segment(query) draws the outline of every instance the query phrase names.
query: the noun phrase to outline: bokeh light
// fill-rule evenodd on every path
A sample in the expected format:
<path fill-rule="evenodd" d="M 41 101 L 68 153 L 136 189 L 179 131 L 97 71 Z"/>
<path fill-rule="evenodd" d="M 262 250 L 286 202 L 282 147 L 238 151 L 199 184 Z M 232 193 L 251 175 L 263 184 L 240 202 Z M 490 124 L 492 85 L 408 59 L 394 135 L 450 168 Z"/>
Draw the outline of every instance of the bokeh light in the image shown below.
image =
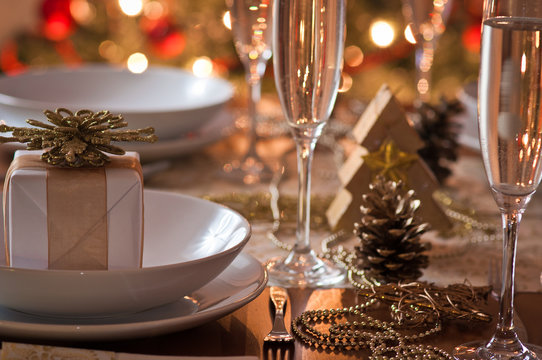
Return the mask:
<path fill-rule="evenodd" d="M 137 52 L 129 56 L 128 60 L 127 61 L 127 69 L 133 73 L 143 73 L 148 67 L 148 60 L 144 53 Z"/>
<path fill-rule="evenodd" d="M 352 77 L 348 74 L 343 72 L 341 75 L 341 81 L 340 86 L 338 90 L 339 92 L 344 93 L 348 91 L 352 88 L 353 82 L 353 81 Z"/>
<path fill-rule="evenodd" d="M 129 16 L 136 16 L 140 14 L 142 12 L 143 8 L 143 0 L 118 0 L 119 5 L 123 13 Z"/>
<path fill-rule="evenodd" d="M 163 4 L 159 1 L 151 1 L 144 4 L 143 8 L 143 12 L 146 17 L 152 20 L 161 19 L 159 18 L 163 17 L 166 12 L 166 10 Z"/>
<path fill-rule="evenodd" d="M 100 56 L 109 61 L 116 63 L 121 62 L 123 57 L 123 52 L 121 48 L 117 44 L 111 40 L 106 40 L 101 42 L 98 49 Z"/>
<path fill-rule="evenodd" d="M 231 20 L 231 16 L 229 11 L 226 11 L 224 14 L 223 18 L 223 22 L 226 28 L 228 28 L 230 30 L 232 29 Z"/>
<path fill-rule="evenodd" d="M 209 77 L 213 72 L 213 64 L 211 60 L 207 57 L 200 57 L 195 60 L 192 66 L 192 70 L 194 74 L 195 75 L 199 77 Z"/>
<path fill-rule="evenodd" d="M 96 9 L 94 5 L 90 3 L 86 0 L 72 0 L 70 3 L 70 11 L 71 15 L 77 23 L 84 25 L 88 25 L 95 19 L 96 15 Z"/>
<path fill-rule="evenodd" d="M 412 30 L 412 24 L 408 24 L 405 28 L 404 32 L 404 36 L 408 43 L 415 44 L 417 43 L 416 39 Z"/>
<path fill-rule="evenodd" d="M 351 67 L 355 67 L 360 66 L 363 61 L 364 57 L 364 55 L 362 51 L 358 46 L 352 45 L 347 47 L 346 46 L 344 53 L 344 58 L 347 65 Z"/>
<path fill-rule="evenodd" d="M 382 48 L 390 46 L 395 38 L 395 32 L 391 24 L 382 20 L 380 20 L 373 23 L 370 28 L 371 38 L 375 45 Z"/>

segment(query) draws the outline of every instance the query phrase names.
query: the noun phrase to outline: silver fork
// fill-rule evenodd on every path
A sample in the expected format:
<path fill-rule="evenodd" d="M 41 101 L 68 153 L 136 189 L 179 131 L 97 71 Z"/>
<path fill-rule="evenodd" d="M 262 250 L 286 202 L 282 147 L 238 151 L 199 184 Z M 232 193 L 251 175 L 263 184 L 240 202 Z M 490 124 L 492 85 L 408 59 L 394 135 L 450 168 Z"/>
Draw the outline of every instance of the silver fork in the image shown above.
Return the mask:
<path fill-rule="evenodd" d="M 293 342 L 294 338 L 286 329 L 284 321 L 284 310 L 286 302 L 288 297 L 286 289 L 280 287 L 272 286 L 270 289 L 270 298 L 275 308 L 275 314 L 273 326 L 271 330 L 264 338 L 264 343 L 273 342 Z"/>

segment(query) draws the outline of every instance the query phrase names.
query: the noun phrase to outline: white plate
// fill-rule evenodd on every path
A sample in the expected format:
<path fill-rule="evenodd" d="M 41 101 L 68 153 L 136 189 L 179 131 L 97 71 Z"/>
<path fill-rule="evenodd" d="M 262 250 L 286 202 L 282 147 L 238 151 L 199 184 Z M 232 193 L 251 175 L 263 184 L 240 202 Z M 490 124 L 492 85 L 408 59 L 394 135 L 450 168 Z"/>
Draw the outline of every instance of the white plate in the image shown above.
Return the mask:
<path fill-rule="evenodd" d="M 59 107 L 64 107 L 74 111 L 81 109 L 89 109 L 93 111 L 108 110 L 115 114 L 123 114 L 130 128 L 154 127 L 157 135 L 164 139 L 173 139 L 200 127 L 219 113 L 233 96 L 233 88 L 226 80 L 215 78 L 200 78 L 183 69 L 152 66 L 141 74 L 134 74 L 126 69 L 105 65 L 94 64 L 73 68 L 61 67 L 31 70 L 20 75 L 0 77 L 0 114 L 8 125 L 24 126 L 26 119 L 46 120 L 42 111 L 46 109 L 54 110 Z"/>
<path fill-rule="evenodd" d="M 172 158 L 191 153 L 201 149 L 229 135 L 233 132 L 233 114 L 225 109 L 204 125 L 201 128 L 183 135 L 175 139 L 160 139 L 154 143 L 138 143 L 120 144 L 124 149 L 138 152 L 142 162 L 149 162 L 164 159 Z"/>
<path fill-rule="evenodd" d="M 12 338 L 43 339 L 71 341 L 85 341 L 116 340 L 143 337 L 155 336 L 191 328 L 219 318 L 228 314 L 248 303 L 258 296 L 266 286 L 267 280 L 267 275 L 261 263 L 253 257 L 247 254 L 241 253 L 225 271 L 207 285 L 193 293 L 190 298 L 185 298 L 171 304 L 136 314 L 118 317 L 99 319 L 60 319 L 43 317 L 26 314 L 0 307 L 0 335 Z"/>
<path fill-rule="evenodd" d="M 72 317 L 91 317 L 133 313 L 169 303 L 189 294 L 212 280 L 232 262 L 250 238 L 251 230 L 249 222 L 236 212 L 221 205 L 190 196 L 160 191 L 145 190 L 145 204 L 143 269 L 81 271 L 63 270 L 40 270 L 0 267 L 0 305 L 30 313 Z"/>

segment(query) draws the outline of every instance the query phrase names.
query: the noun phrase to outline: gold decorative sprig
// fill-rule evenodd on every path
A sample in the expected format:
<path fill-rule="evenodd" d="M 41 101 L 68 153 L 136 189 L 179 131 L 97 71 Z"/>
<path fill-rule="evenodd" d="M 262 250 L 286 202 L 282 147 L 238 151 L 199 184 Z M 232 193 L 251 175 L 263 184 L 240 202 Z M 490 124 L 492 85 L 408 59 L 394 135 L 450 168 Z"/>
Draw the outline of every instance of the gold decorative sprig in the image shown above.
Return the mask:
<path fill-rule="evenodd" d="M 75 167 L 91 166 L 96 167 L 104 165 L 111 160 L 105 153 L 122 155 L 126 152 L 121 148 L 110 143 L 114 141 L 130 141 L 155 142 L 157 138 L 152 127 L 134 130 L 115 130 L 128 126 L 121 115 L 114 115 L 105 110 L 95 113 L 89 110 L 80 110 L 75 113 L 65 108 L 60 108 L 55 111 L 45 110 L 44 113 L 50 124 L 31 119 L 25 121 L 36 128 L 15 127 L 0 123 L 0 132 L 12 132 L 12 137 L 0 137 L 0 143 L 13 142 L 26 143 L 28 150 L 50 149 L 42 154 L 42 160 L 52 165 Z"/>
<path fill-rule="evenodd" d="M 491 287 L 475 287 L 468 284 L 453 284 L 446 287 L 441 287 L 427 282 L 411 282 L 409 283 L 393 283 L 363 288 L 357 287 L 358 293 L 363 296 L 376 299 L 391 304 L 392 316 L 398 323 L 415 323 L 432 322 L 444 319 L 457 319 L 487 322 L 491 321 L 491 316 L 480 309 L 479 303 L 487 300 Z"/>

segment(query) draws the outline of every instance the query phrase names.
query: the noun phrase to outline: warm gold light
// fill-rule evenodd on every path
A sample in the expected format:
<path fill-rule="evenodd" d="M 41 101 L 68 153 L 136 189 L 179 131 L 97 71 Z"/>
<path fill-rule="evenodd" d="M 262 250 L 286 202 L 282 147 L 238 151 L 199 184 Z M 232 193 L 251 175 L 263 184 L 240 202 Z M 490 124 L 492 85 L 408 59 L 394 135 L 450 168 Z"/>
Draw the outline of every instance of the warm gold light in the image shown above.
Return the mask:
<path fill-rule="evenodd" d="M 159 1 L 151 1 L 144 4 L 143 8 L 143 12 L 147 18 L 152 19 L 158 19 L 162 17 L 163 17 L 166 12 L 166 9 L 165 9 L 163 4 Z"/>
<path fill-rule="evenodd" d="M 99 53 L 103 58 L 108 60 L 112 62 L 118 62 L 122 61 L 123 52 L 121 48 L 114 42 L 110 40 L 106 40 L 101 42 L 98 48 Z"/>
<path fill-rule="evenodd" d="M 341 75 L 341 82 L 340 86 L 338 90 L 339 92 L 344 93 L 348 91 L 352 88 L 353 82 L 353 81 L 352 77 L 348 74 L 343 72 Z"/>
<path fill-rule="evenodd" d="M 87 0 L 72 0 L 70 3 L 70 13 L 76 22 L 80 24 L 85 25 L 89 24 L 95 18 L 96 14 L 96 9 L 94 5 L 89 3 Z"/>
<path fill-rule="evenodd" d="M 417 84 L 417 89 L 419 93 L 423 95 L 428 93 L 429 89 L 429 84 L 427 80 L 425 79 L 420 79 Z"/>
<path fill-rule="evenodd" d="M 372 40 L 377 46 L 382 48 L 390 46 L 393 41 L 395 37 L 395 32 L 391 24 L 382 20 L 380 20 L 373 23 L 370 28 L 371 38 Z"/>
<path fill-rule="evenodd" d="M 143 8 L 143 0 L 118 0 L 119 5 L 123 13 L 129 16 L 136 16 L 140 14 L 142 12 Z"/>
<path fill-rule="evenodd" d="M 146 56 L 142 53 L 137 52 L 129 56 L 128 60 L 127 61 L 127 69 L 133 73 L 138 73 L 136 74 L 143 73 L 148 67 L 148 60 Z"/>
<path fill-rule="evenodd" d="M 226 11 L 223 16 L 223 23 L 227 29 L 228 28 L 230 30 L 232 29 L 231 20 L 231 16 L 229 11 Z"/>
<path fill-rule="evenodd" d="M 359 66 L 363 62 L 364 56 L 364 55 L 362 51 L 358 46 L 352 45 L 347 47 L 346 46 L 344 53 L 344 58 L 347 65 L 351 67 L 355 67 Z"/>
<path fill-rule="evenodd" d="M 211 75 L 213 71 L 213 64 L 211 60 L 207 57 L 201 57 L 197 59 L 193 63 L 192 67 L 193 74 L 199 77 L 207 77 Z"/>
<path fill-rule="evenodd" d="M 412 24 L 408 24 L 405 29 L 404 32 L 405 39 L 410 43 L 412 44 L 416 44 L 416 39 L 412 30 Z"/>

